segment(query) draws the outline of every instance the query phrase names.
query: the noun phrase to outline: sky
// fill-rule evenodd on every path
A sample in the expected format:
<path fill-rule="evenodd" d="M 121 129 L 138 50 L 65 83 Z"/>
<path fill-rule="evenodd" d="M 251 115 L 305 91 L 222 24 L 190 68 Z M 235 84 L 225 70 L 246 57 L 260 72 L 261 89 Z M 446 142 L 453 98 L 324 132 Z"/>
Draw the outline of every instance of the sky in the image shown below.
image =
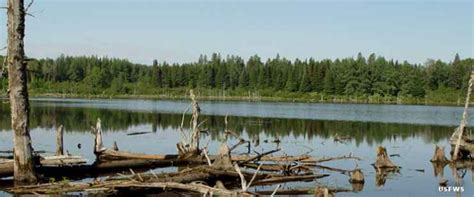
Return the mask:
<path fill-rule="evenodd" d="M 35 0 L 29 11 L 34 17 L 27 16 L 25 44 L 25 51 L 28 56 L 38 58 L 50 57 L 55 58 L 62 54 L 75 56 L 84 55 L 92 55 L 125 58 L 138 63 L 151 64 L 153 60 L 181 63 L 197 61 L 200 54 L 221 53 L 222 56 L 237 55 L 245 58 L 257 54 L 263 59 L 272 58 L 278 54 L 283 57 L 304 59 L 312 57 L 316 59 L 355 57 L 360 52 L 367 56 L 372 53 L 400 61 L 406 60 L 413 63 L 424 63 L 428 59 L 439 59 L 451 62 L 457 52 L 463 58 L 474 57 L 474 1 L 419 1 L 413 0 L 391 1 L 386 0 L 376 1 L 290 1 L 250 0 L 200 1 L 100 0 Z M 5 46 L 6 36 L 6 10 L 0 11 L 5 13 L 0 14 L 0 47 Z M 0 0 L 0 6 L 6 5 L 6 0 Z"/>

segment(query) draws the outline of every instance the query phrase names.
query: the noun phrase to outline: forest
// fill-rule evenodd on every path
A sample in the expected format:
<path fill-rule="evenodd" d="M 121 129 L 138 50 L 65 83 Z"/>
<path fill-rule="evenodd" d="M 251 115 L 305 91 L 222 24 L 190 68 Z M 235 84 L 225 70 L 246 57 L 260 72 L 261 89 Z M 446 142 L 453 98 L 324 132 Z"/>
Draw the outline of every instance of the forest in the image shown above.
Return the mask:
<path fill-rule="evenodd" d="M 209 56 L 201 55 L 197 62 L 178 64 L 172 64 L 155 60 L 149 65 L 133 63 L 125 59 L 91 56 L 82 56 L 76 57 L 62 55 L 55 59 L 28 59 L 27 69 L 30 94 L 34 96 L 56 95 L 82 97 L 126 97 L 177 98 L 184 97 L 187 89 L 195 88 L 202 98 L 219 99 L 249 99 L 327 102 L 410 103 L 434 103 L 459 104 L 464 97 L 474 59 L 470 58 L 461 59 L 457 53 L 451 62 L 444 62 L 440 60 L 428 60 L 423 64 L 412 64 L 406 61 L 402 62 L 371 54 L 367 58 L 360 53 L 355 57 L 331 60 L 299 59 L 291 60 L 278 56 L 264 60 L 255 55 L 246 60 L 237 56 L 222 57 L 218 52 Z M 3 96 L 7 93 L 6 69 L 4 69 L 0 89 Z"/>

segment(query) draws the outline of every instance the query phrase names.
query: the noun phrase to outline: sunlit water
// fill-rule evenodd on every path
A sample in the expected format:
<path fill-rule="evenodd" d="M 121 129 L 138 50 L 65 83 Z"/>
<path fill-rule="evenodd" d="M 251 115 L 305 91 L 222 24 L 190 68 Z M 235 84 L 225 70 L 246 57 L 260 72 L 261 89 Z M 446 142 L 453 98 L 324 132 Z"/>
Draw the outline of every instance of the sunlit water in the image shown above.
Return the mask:
<path fill-rule="evenodd" d="M 311 104 L 297 103 L 210 102 L 200 102 L 206 123 L 204 127 L 209 128 L 210 136 L 203 135 L 202 144 L 210 138 L 210 150 L 215 150 L 223 136 L 224 124 L 224 115 L 229 114 L 229 128 L 249 139 L 260 139 L 260 144 L 253 150 L 266 152 L 279 146 L 286 154 L 302 154 L 308 152 L 315 157 L 346 155 L 350 153 L 364 159 L 357 162 L 349 160 L 324 163 L 324 165 L 345 169 L 352 169 L 357 166 L 363 170 L 366 181 L 363 190 L 357 193 L 337 193 L 338 196 L 457 196 L 455 192 L 438 192 L 438 177 L 434 177 L 433 165 L 429 162 L 434 151 L 434 144 L 446 145 L 446 151 L 450 149 L 447 142 L 454 128 L 459 122 L 463 108 L 457 107 L 394 105 Z M 90 133 L 90 126 L 94 124 L 97 118 L 101 118 L 104 132 L 104 144 L 110 147 L 115 140 L 121 150 L 158 154 L 176 154 L 176 144 L 180 139 L 178 128 L 181 123 L 181 115 L 189 106 L 188 101 L 118 100 L 50 99 L 33 99 L 31 106 L 31 135 L 35 150 L 55 151 L 55 126 L 62 123 L 66 129 L 64 138 L 65 148 L 70 154 L 83 156 L 93 163 L 94 157 L 92 149 L 94 136 Z M 370 164 L 375 161 L 375 150 L 378 145 L 386 146 L 389 154 L 399 154 L 401 157 L 391 157 L 392 161 L 402 167 L 400 174 L 390 174 L 382 185 L 380 179 L 376 182 L 376 172 Z M 319 173 L 328 173 L 332 175 L 314 182 L 285 184 L 286 188 L 312 187 L 323 185 L 351 188 L 347 175 L 316 169 Z M 12 145 L 8 104 L 2 103 L 0 109 L 0 150 L 10 150 Z M 474 196 L 472 169 L 465 169 L 466 173 L 459 184 L 465 188 L 460 196 Z M 444 175 L 451 187 L 457 183 L 448 165 L 444 170 Z M 336 143 L 332 137 L 337 134 L 351 136 L 351 140 L 346 143 Z M 126 135 L 132 132 L 151 132 L 143 135 Z M 280 144 L 271 143 L 276 138 L 281 140 Z M 257 190 L 272 190 L 272 187 L 258 188 Z M 247 152 L 246 148 L 242 146 L 239 152 Z M 170 171 L 170 169 L 158 169 L 155 171 Z M 469 122 L 473 123 L 474 118 L 470 118 Z M 231 144 L 237 143 L 234 139 Z"/>

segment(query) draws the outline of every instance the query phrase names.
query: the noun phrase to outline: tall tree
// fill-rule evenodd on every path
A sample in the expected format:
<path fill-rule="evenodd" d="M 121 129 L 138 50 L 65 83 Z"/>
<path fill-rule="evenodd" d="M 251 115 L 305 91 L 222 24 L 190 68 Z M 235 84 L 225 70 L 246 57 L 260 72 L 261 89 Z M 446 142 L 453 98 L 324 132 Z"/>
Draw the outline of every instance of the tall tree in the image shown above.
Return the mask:
<path fill-rule="evenodd" d="M 7 21 L 8 31 L 8 35 L 7 58 L 10 96 L 11 118 L 12 128 L 14 132 L 14 178 L 16 183 L 31 183 L 36 182 L 36 176 L 34 167 L 33 150 L 31 144 L 31 138 L 29 132 L 29 107 L 27 83 L 26 61 L 24 51 L 24 46 L 25 16 L 26 12 L 23 0 L 8 0 L 7 7 L 7 13 L 8 17 Z"/>

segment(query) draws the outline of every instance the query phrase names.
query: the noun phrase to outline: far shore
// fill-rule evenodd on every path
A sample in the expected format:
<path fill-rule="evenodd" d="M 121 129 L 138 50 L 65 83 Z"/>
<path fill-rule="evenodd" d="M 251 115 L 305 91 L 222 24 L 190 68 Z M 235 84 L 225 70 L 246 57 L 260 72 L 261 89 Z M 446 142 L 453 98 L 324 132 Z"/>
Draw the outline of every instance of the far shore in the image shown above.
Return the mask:
<path fill-rule="evenodd" d="M 199 98 L 200 100 L 211 101 L 236 101 L 259 102 L 278 102 L 311 103 L 322 103 L 345 104 L 383 104 L 406 105 L 423 105 L 446 106 L 463 106 L 463 103 L 445 102 L 422 102 L 423 99 L 417 100 L 415 103 L 412 99 L 410 102 L 398 102 L 393 100 L 383 99 L 374 100 L 364 99 L 353 99 L 335 98 L 328 100 L 324 100 L 305 98 L 293 98 L 271 97 L 260 97 L 228 96 L 224 97 L 220 96 L 210 96 L 200 95 Z M 89 94 L 91 95 L 70 94 L 49 93 L 45 94 L 30 94 L 30 98 L 70 98 L 93 99 L 136 99 L 159 100 L 183 100 L 190 99 L 184 95 L 180 96 L 176 95 L 134 95 L 130 94 L 116 95 L 97 95 Z M 3 95 L 0 98 L 0 99 L 5 100 L 9 98 Z M 474 104 L 473 100 L 469 104 Z"/>

